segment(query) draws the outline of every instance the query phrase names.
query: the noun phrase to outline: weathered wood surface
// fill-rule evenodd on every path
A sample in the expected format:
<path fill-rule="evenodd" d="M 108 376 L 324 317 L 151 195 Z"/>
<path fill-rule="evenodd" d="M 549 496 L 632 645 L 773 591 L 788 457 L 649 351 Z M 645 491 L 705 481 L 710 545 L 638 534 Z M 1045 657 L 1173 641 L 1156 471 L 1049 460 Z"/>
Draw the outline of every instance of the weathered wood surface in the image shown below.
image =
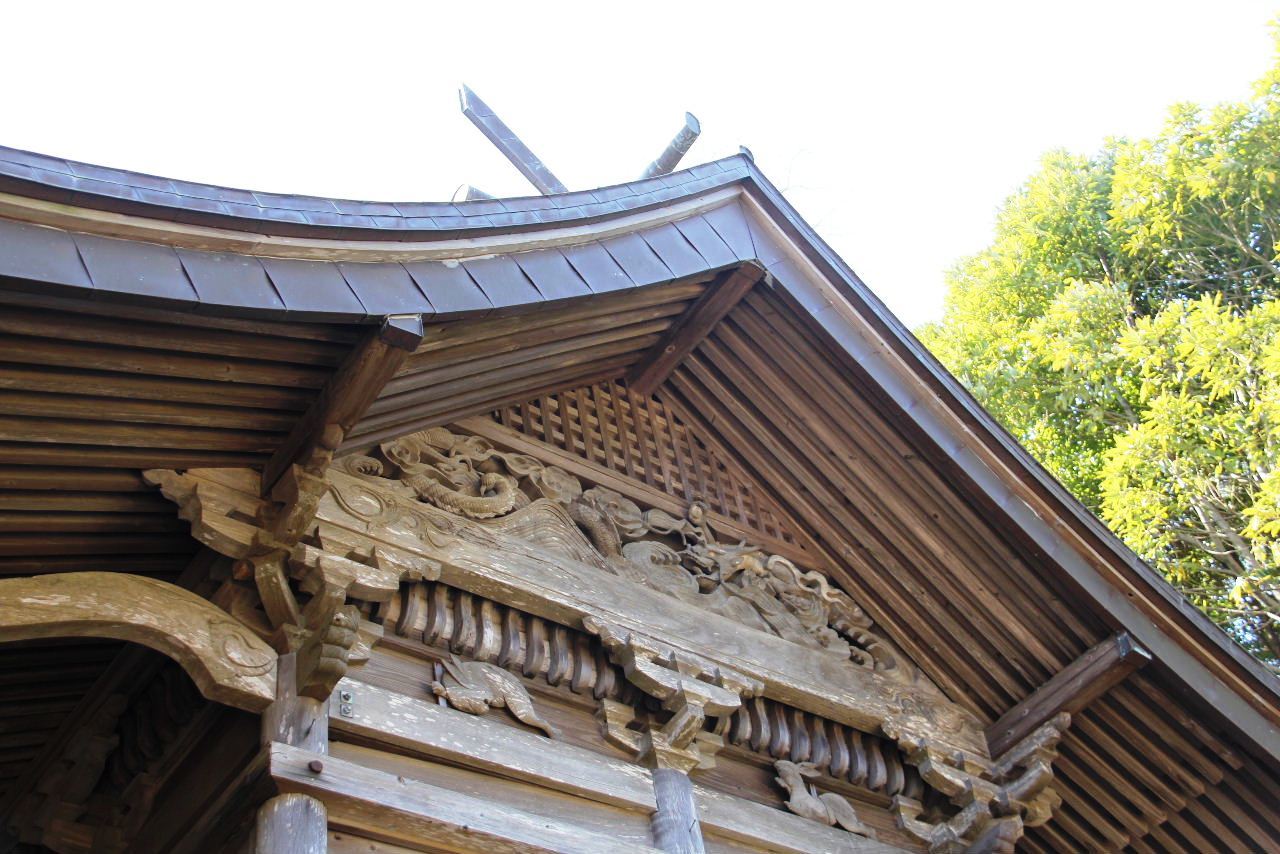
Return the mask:
<path fill-rule="evenodd" d="M 645 396 L 651 395 L 724 317 L 766 274 L 758 264 L 748 263 L 726 273 L 706 291 L 668 331 L 661 341 L 637 362 L 628 378 L 628 386 L 638 394 Z"/>
<path fill-rule="evenodd" d="M 657 807 L 651 819 L 655 843 L 658 848 L 670 854 L 704 854 L 705 850 L 700 826 L 694 789 L 687 773 L 671 768 L 656 768 L 652 773 L 654 790 Z"/>
<path fill-rule="evenodd" d="M 200 597 L 177 586 L 152 579 L 120 573 L 82 572 L 0 580 L 0 642 L 55 637 L 100 637 L 128 641 L 147 646 L 177 661 L 209 699 L 249 711 L 262 711 L 276 696 L 276 652 L 243 624 Z"/>
<path fill-rule="evenodd" d="M 276 742 L 288 744 L 319 753 L 327 753 L 329 723 L 328 710 L 329 700 L 321 700 L 297 694 L 297 652 L 281 655 L 278 660 L 277 691 L 275 701 L 262 713 L 261 736 L 264 746 Z"/>
<path fill-rule="evenodd" d="M 695 466 L 713 470 L 708 476 L 715 476 L 717 459 L 700 459 L 693 453 L 687 431 L 663 418 L 652 417 L 647 411 L 630 411 L 637 429 L 648 434 L 648 443 L 639 451 L 644 482 L 623 474 L 615 456 L 607 456 L 600 450 L 589 402 L 575 407 L 576 436 L 557 435 L 557 444 L 540 441 L 512 427 L 481 417 L 461 419 L 456 425 L 469 433 L 484 437 L 498 447 L 530 455 L 560 467 L 587 482 L 608 487 L 646 507 L 659 508 L 681 519 L 686 515 L 692 498 L 702 490 L 691 471 Z M 715 504 L 719 492 L 738 493 L 751 505 L 749 514 L 735 503 L 720 505 L 726 512 L 708 512 L 712 527 L 727 538 L 754 542 L 771 552 L 808 566 L 822 560 L 803 545 L 805 538 L 790 521 L 781 520 L 782 512 L 774 505 L 766 506 L 762 496 L 754 495 L 753 486 L 730 471 L 718 472 L 730 482 L 701 496 Z M 573 442 L 583 447 L 581 455 L 559 447 L 559 441 Z M 573 424 L 562 423 L 561 430 L 575 431 Z M 682 482 L 677 469 L 685 472 Z M 657 408 L 658 403 L 650 401 L 648 405 Z M 546 398 L 554 403 L 557 396 Z M 798 543 L 785 538 L 791 535 Z"/>
<path fill-rule="evenodd" d="M 341 472 L 330 472 L 333 489 L 321 500 L 317 518 L 385 546 L 427 556 L 442 563 L 441 581 L 569 626 L 579 626 L 587 616 L 656 638 L 697 655 L 701 655 L 765 683 L 765 695 L 868 732 L 884 731 L 893 738 L 911 732 L 942 747 L 963 751 L 983 761 L 989 756 L 979 720 L 965 710 L 925 687 L 898 683 L 870 670 L 856 667 L 839 655 L 817 651 L 745 627 L 728 619 L 557 554 L 534 555 L 526 548 L 485 548 L 455 537 L 442 537 L 420 530 L 413 516 L 417 503 L 400 495 L 377 495 L 366 482 Z"/>
<path fill-rule="evenodd" d="M 315 797 L 299 793 L 285 793 L 270 799 L 259 808 L 255 824 L 253 849 L 256 854 L 324 854 L 327 850 L 328 835 L 327 828 L 327 814 L 324 804 Z"/>
<path fill-rule="evenodd" d="M 332 730 L 413 755 L 423 756 L 528 783 L 613 806 L 650 813 L 657 807 L 651 771 L 634 764 L 561 742 L 551 742 L 534 733 L 522 731 L 482 717 L 473 717 L 426 701 L 414 699 L 347 678 L 337 688 L 352 692 L 351 716 L 342 715 L 336 708 L 329 711 Z M 790 854 L 808 854 L 815 851 L 867 854 L 888 854 L 899 849 L 695 784 L 693 790 L 702 831 L 711 839 L 719 838 Z"/>
<path fill-rule="evenodd" d="M 341 471 L 329 471 L 330 490 L 321 498 L 316 518 L 356 549 L 402 555 L 405 566 L 425 559 L 439 565 L 443 582 L 568 626 L 578 627 L 587 616 L 662 640 L 672 646 L 709 659 L 765 683 L 765 696 L 867 732 L 882 732 L 895 739 L 908 735 L 926 739 L 941 749 L 960 750 L 983 763 L 990 757 L 979 719 L 926 684 L 897 681 L 868 668 L 855 666 L 843 653 L 800 645 L 749 627 L 566 556 L 563 552 L 530 548 L 530 542 L 468 521 L 462 536 L 433 530 L 434 523 L 421 518 L 425 506 L 402 489 L 383 488 Z M 237 476 L 193 471 L 183 474 L 147 472 L 147 478 L 163 482 L 166 494 L 184 503 L 184 517 L 191 517 L 193 534 L 225 554 L 240 557 L 252 541 L 253 528 L 231 517 L 231 513 L 253 515 L 259 506 L 258 496 L 234 487 L 248 476 Z"/>
<path fill-rule="evenodd" d="M 324 440 L 325 430 L 336 426 L 341 432 L 333 443 L 335 448 L 361 417 L 421 340 L 423 330 L 421 317 L 413 315 L 386 319 L 379 330 L 371 330 L 353 350 L 324 385 L 306 413 L 295 425 L 264 467 L 262 478 L 262 492 L 267 495 L 289 465 L 304 461 Z"/>
<path fill-rule="evenodd" d="M 655 804 L 649 772 L 640 766 L 560 742 L 552 743 L 532 731 L 524 732 L 486 718 L 465 714 L 437 704 L 418 700 L 347 678 L 338 683 L 337 691 L 351 692 L 350 716 L 343 715 L 339 707 L 330 708 L 330 726 L 336 733 L 345 733 L 426 756 L 545 786 L 560 792 L 616 806 L 653 811 Z"/>
<path fill-rule="evenodd" d="M 496 852 L 564 852 L 568 854 L 599 854 L 653 852 L 652 848 L 624 842 L 574 826 L 571 822 L 557 822 L 432 785 L 278 743 L 270 749 L 269 774 L 282 792 L 309 795 L 325 805 L 331 826 L 393 843 L 434 850 L 439 848 Z M 324 765 L 320 772 L 313 771 L 311 764 L 319 759 Z"/>
<path fill-rule="evenodd" d="M 1058 673 L 986 729 L 992 756 L 998 756 L 1025 737 L 1046 721 L 1063 711 L 1074 714 L 1088 707 L 1092 701 L 1123 681 L 1134 671 L 1150 661 L 1150 653 L 1136 645 L 1128 634 L 1122 632 L 1099 643 Z"/>

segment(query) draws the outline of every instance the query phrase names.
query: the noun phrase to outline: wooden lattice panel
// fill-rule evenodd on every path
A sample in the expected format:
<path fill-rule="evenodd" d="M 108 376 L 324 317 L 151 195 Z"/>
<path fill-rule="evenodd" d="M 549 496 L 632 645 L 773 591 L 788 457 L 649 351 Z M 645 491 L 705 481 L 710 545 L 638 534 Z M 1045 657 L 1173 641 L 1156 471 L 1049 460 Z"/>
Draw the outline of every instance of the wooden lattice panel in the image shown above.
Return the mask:
<path fill-rule="evenodd" d="M 501 408 L 493 413 L 493 418 L 509 428 L 685 500 L 704 499 L 712 510 L 767 536 L 792 544 L 797 541 L 779 508 L 748 481 L 735 473 L 659 400 L 634 394 L 620 381 L 611 381 L 541 397 L 523 404 Z"/>

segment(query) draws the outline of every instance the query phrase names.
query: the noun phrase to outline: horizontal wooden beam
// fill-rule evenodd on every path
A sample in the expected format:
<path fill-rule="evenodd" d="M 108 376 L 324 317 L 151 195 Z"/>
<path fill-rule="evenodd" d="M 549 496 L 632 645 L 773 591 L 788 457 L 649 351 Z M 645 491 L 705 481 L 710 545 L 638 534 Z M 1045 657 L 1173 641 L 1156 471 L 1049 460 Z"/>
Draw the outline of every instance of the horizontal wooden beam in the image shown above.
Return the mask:
<path fill-rule="evenodd" d="M 627 380 L 628 386 L 635 392 L 644 396 L 651 395 L 671 373 L 750 290 L 753 286 L 767 275 L 763 268 L 753 263 L 748 262 L 723 274 L 672 324 L 662 339 L 638 359 Z"/>
<path fill-rule="evenodd" d="M 991 757 L 997 757 L 1061 711 L 1076 714 L 1150 660 L 1151 656 L 1145 649 L 1136 645 L 1127 633 L 1121 632 L 1095 645 L 1007 712 L 986 730 Z"/>
<path fill-rule="evenodd" d="M 269 771 L 271 779 L 282 792 L 309 795 L 324 805 L 331 827 L 350 830 L 358 835 L 395 844 L 420 846 L 428 842 L 446 850 L 498 852 L 577 852 L 581 854 L 608 854 L 628 852 L 655 854 L 655 849 L 601 834 L 573 824 L 503 806 L 497 810 L 490 801 L 337 758 L 278 743 L 270 746 Z"/>
<path fill-rule="evenodd" d="M 651 772 L 636 764 L 508 726 L 483 716 L 475 716 L 347 678 L 340 682 L 337 690 L 351 692 L 350 715 L 343 715 L 336 705 L 330 707 L 330 725 L 334 731 L 394 750 L 535 785 L 568 795 L 648 815 L 656 807 Z M 823 851 L 845 854 L 895 854 L 899 849 L 760 804 L 694 784 L 694 795 L 703 832 L 708 838 L 753 846 L 765 845 L 768 850 L 788 854 Z"/>
<path fill-rule="evenodd" d="M 315 400 L 265 466 L 262 478 L 262 494 L 267 495 L 291 465 L 305 461 L 323 444 L 332 444 L 333 451 L 368 408 L 422 340 L 424 331 L 421 315 L 394 315 L 385 319 L 380 328 L 372 331 L 359 342 L 322 388 Z M 342 435 L 325 437 L 335 426 Z"/>
<path fill-rule="evenodd" d="M 203 598 L 174 584 L 128 573 L 85 571 L 0 580 L 0 643 L 49 638 L 85 637 L 121 640 L 146 646 L 179 663 L 205 698 L 246 711 L 261 712 L 276 696 L 276 651 L 246 626 Z"/>

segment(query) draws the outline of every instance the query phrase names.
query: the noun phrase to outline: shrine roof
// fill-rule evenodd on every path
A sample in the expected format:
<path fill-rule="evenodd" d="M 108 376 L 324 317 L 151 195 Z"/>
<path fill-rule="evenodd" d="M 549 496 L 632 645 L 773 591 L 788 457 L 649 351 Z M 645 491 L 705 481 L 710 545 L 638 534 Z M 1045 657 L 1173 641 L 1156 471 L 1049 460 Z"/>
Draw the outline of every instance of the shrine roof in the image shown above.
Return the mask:
<path fill-rule="evenodd" d="M 123 214 L 272 235 L 382 241 L 401 241 L 432 236 L 463 236 L 497 229 L 516 232 L 575 222 L 587 222 L 622 213 L 644 210 L 746 178 L 752 165 L 745 155 L 736 155 L 661 176 L 593 189 L 559 194 L 446 202 L 416 201 L 409 202 L 363 201 L 256 191 L 197 183 L 96 165 L 0 146 L 0 192 Z"/>
<path fill-rule="evenodd" d="M 429 321 L 464 319 L 574 304 L 613 293 L 692 281 L 705 282 L 746 263 L 764 270 L 764 285 L 803 317 L 804 329 L 839 356 L 832 364 L 854 366 L 913 434 L 939 450 L 935 463 L 983 513 L 1002 522 L 1025 552 L 1063 581 L 1076 601 L 1111 628 L 1124 628 L 1152 652 L 1157 666 L 1227 718 L 1270 762 L 1280 761 L 1280 683 L 1119 541 L 1024 450 L 906 329 L 842 259 L 819 237 L 747 156 L 738 155 L 652 179 L 558 195 L 445 203 L 364 202 L 238 190 L 162 178 L 0 148 L 0 289 L 41 299 L 102 300 L 167 309 L 186 317 L 232 315 L 284 321 L 372 323 L 394 314 L 419 314 Z M 437 413 L 422 409 L 443 394 L 406 378 L 404 414 L 387 406 L 353 433 L 372 438 L 420 429 Z M 549 362 L 542 373 L 514 389 L 531 397 L 587 380 L 592 366 L 574 363 L 572 377 Z M 851 372 L 824 368 L 831 388 L 852 383 Z M 497 396 L 466 402 L 491 408 Z M 525 369 L 505 365 L 504 381 Z M 793 423 L 770 426 L 783 438 Z M 449 382 L 474 379 L 460 370 Z M 638 360 L 647 349 L 623 354 Z"/>

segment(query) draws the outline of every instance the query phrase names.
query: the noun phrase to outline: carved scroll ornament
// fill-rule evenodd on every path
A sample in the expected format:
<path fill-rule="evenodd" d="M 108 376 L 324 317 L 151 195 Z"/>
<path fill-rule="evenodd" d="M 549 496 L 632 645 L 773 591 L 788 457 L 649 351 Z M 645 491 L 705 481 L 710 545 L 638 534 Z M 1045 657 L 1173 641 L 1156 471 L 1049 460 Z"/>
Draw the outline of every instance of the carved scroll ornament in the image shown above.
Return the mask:
<path fill-rule="evenodd" d="M 787 760 L 778 760 L 774 766 L 779 776 L 774 781 L 788 792 L 787 809 L 794 813 L 830 826 L 839 826 L 849 832 L 876 839 L 874 832 L 865 826 L 858 817 L 854 808 L 846 798 L 834 793 L 817 793 L 813 786 L 807 783 L 805 778 L 818 775 L 813 763 L 806 762 L 797 763 Z"/>
<path fill-rule="evenodd" d="M 234 581 L 254 584 L 257 602 L 244 602 L 244 591 L 229 581 L 213 600 L 249 624 L 279 653 L 298 653 L 298 693 L 323 700 L 345 674 L 354 654 L 366 649 L 381 633 L 381 627 L 364 621 L 349 596 L 368 601 L 386 601 L 398 591 L 401 579 L 432 579 L 438 576 L 437 567 L 424 559 L 410 559 L 376 550 L 364 563 L 314 548 L 317 506 L 328 489 L 320 463 L 310 468 L 295 464 L 279 479 L 269 501 L 257 498 L 257 474 L 249 470 L 192 470 L 183 474 L 166 470 L 148 470 L 143 475 L 179 506 L 179 516 L 191 523 L 193 537 L 235 561 Z"/>
<path fill-rule="evenodd" d="M 489 662 L 460 660 L 456 655 L 443 664 L 443 678 L 432 683 L 431 687 L 434 694 L 445 699 L 453 708 L 472 714 L 486 714 L 489 708 L 505 708 L 518 720 L 527 725 L 541 730 L 550 738 L 559 738 L 557 731 L 537 713 L 527 689 L 514 675 Z"/>

